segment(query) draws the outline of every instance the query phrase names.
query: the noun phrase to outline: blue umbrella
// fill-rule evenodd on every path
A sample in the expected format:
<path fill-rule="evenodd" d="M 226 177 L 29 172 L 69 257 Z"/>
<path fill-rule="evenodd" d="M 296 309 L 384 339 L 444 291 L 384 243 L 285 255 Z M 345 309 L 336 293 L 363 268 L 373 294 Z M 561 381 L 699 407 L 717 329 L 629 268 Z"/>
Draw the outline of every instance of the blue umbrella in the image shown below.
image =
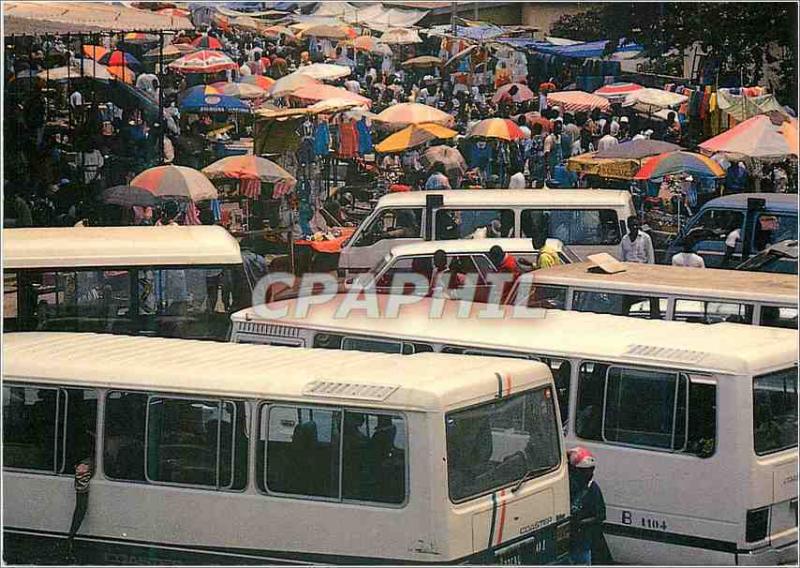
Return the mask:
<path fill-rule="evenodd" d="M 250 113 L 251 109 L 246 103 L 235 97 L 224 95 L 217 89 L 213 87 L 205 85 L 198 85 L 183 92 L 179 100 L 179 106 L 182 110 L 200 112 L 210 112 Z"/>

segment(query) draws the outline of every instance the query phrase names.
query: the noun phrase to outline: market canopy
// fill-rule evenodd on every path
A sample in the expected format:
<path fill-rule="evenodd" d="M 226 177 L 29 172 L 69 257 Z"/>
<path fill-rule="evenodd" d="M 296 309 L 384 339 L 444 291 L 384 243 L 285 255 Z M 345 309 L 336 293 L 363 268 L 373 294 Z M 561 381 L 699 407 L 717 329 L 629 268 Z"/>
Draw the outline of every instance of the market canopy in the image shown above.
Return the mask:
<path fill-rule="evenodd" d="M 583 111 L 588 112 L 595 108 L 605 111 L 609 111 L 611 107 L 610 102 L 605 98 L 587 92 L 577 91 L 565 91 L 555 92 L 547 94 L 547 100 L 548 106 L 557 106 L 561 107 L 562 111 L 579 112 Z"/>
<path fill-rule="evenodd" d="M 357 36 L 357 32 L 351 27 L 345 24 L 317 24 L 301 30 L 297 35 L 300 39 L 309 36 L 320 38 L 333 39 L 339 40 L 344 39 L 352 39 Z"/>
<path fill-rule="evenodd" d="M 782 119 L 779 114 L 774 121 L 767 115 L 757 115 L 716 136 L 704 142 L 699 145 L 700 150 L 707 155 L 718 153 L 724 153 L 736 157 L 740 156 L 759 159 L 784 159 L 792 155 L 798 156 L 798 142 L 796 136 L 793 140 L 789 141 L 783 133 L 797 130 L 797 119 Z"/>
<path fill-rule="evenodd" d="M 335 80 L 350 75 L 352 71 L 350 67 L 343 65 L 319 63 L 315 63 L 308 65 L 299 67 L 294 73 L 308 76 L 320 81 L 331 80 Z"/>
<path fill-rule="evenodd" d="M 567 170 L 575 173 L 587 175 L 595 175 L 603 178 L 614 179 L 630 180 L 634 178 L 639 170 L 641 165 L 640 160 L 636 159 L 614 158 L 598 158 L 596 151 L 575 156 L 569 158 L 567 164 Z"/>
<path fill-rule="evenodd" d="M 179 98 L 179 108 L 186 111 L 203 112 L 210 112 L 250 113 L 251 109 L 246 103 L 236 97 L 224 95 L 221 91 L 212 86 L 202 85 L 198 85 L 183 92 Z"/>
<path fill-rule="evenodd" d="M 471 128 L 467 134 L 468 137 L 477 137 L 494 138 L 509 141 L 517 140 L 524 137 L 524 133 L 514 121 L 504 118 L 489 118 L 480 121 Z"/>
<path fill-rule="evenodd" d="M 620 143 L 595 153 L 595 158 L 630 159 L 641 159 L 650 156 L 671 152 L 678 151 L 682 149 L 679 145 L 657 140 L 647 139 L 638 139 Z"/>
<path fill-rule="evenodd" d="M 434 123 L 450 127 L 454 125 L 454 118 L 449 114 L 430 106 L 419 103 L 402 103 L 391 106 L 380 113 L 373 119 L 377 122 L 384 124 L 391 128 L 402 128 L 411 124 Z"/>
<path fill-rule="evenodd" d="M 624 82 L 622 83 L 614 83 L 598 88 L 593 94 L 604 97 L 612 101 L 623 100 L 626 96 L 644 88 L 643 86 L 635 83 Z"/>
<path fill-rule="evenodd" d="M 398 45 L 422 43 L 422 40 L 414 29 L 397 28 L 393 28 L 388 30 L 381 36 L 380 41 L 383 43 L 393 45 Z"/>
<path fill-rule="evenodd" d="M 662 178 L 667 175 L 688 174 L 703 178 L 716 178 L 725 176 L 725 172 L 717 162 L 701 154 L 684 151 L 680 151 L 656 155 L 645 159 L 640 170 L 636 175 L 634 179 L 645 180 Z"/>
<path fill-rule="evenodd" d="M 210 50 L 201 50 L 184 56 L 168 64 L 170 68 L 183 73 L 214 73 L 230 69 L 237 69 L 238 65 L 230 58 L 222 52 Z"/>
<path fill-rule="evenodd" d="M 648 88 L 642 88 L 626 96 L 622 106 L 632 106 L 635 110 L 646 113 L 653 112 L 662 109 L 673 108 L 688 100 L 687 96 L 660 89 Z"/>
<path fill-rule="evenodd" d="M 218 195 L 217 189 L 204 174 L 197 170 L 188 167 L 172 165 L 166 165 L 148 169 L 138 175 L 131 181 L 130 185 L 146 189 L 158 197 L 172 197 L 187 198 L 193 201 L 216 199 Z"/>
<path fill-rule="evenodd" d="M 311 101 L 314 102 L 324 101 L 328 99 L 342 99 L 350 101 L 360 105 L 371 107 L 372 100 L 343 88 L 327 85 L 319 84 L 317 85 L 309 85 L 299 88 L 292 92 L 289 96 L 307 102 Z"/>
<path fill-rule="evenodd" d="M 375 151 L 383 153 L 391 153 L 402 152 L 409 149 L 426 143 L 435 139 L 445 139 L 452 138 L 458 134 L 456 131 L 437 124 L 431 123 L 427 124 L 411 125 L 391 135 L 375 146 Z"/>

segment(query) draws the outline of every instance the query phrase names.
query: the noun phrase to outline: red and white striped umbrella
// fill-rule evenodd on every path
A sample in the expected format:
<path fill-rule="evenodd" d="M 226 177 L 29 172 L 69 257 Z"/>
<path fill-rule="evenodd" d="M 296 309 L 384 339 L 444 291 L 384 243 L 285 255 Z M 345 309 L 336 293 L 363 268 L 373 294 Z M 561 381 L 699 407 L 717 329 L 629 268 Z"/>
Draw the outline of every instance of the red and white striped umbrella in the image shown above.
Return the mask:
<path fill-rule="evenodd" d="M 564 111 L 578 112 L 583 111 L 588 112 L 595 108 L 605 111 L 610 110 L 611 104 L 606 98 L 585 92 L 577 91 L 561 91 L 547 94 L 547 100 L 548 106 L 559 106 Z"/>
<path fill-rule="evenodd" d="M 610 99 L 622 99 L 626 96 L 634 92 L 644 88 L 643 86 L 635 83 L 626 82 L 624 83 L 614 83 L 607 85 L 605 85 L 594 91 L 594 94 Z"/>
<path fill-rule="evenodd" d="M 238 68 L 238 66 L 233 60 L 223 53 L 211 50 L 201 50 L 184 56 L 168 64 L 168 67 L 183 73 L 214 73 L 225 70 Z"/>

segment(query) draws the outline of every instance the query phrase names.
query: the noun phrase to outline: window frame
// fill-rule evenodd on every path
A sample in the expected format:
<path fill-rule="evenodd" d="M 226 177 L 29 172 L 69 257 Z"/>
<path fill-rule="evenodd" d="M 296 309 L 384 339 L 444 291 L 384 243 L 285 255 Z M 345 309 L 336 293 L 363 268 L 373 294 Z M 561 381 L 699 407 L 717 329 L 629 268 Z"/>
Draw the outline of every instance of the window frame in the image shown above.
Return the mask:
<path fill-rule="evenodd" d="M 702 314 L 703 322 L 689 322 L 692 323 L 701 323 L 704 325 L 713 325 L 716 323 L 728 323 L 727 320 L 716 322 L 707 321 L 709 317 L 709 313 L 708 309 L 710 304 L 735 306 L 739 307 L 739 314 L 744 313 L 745 317 L 749 308 L 750 311 L 750 321 L 741 322 L 742 325 L 755 325 L 756 314 L 760 315 L 760 309 L 757 310 L 758 305 L 756 301 L 746 299 L 738 300 L 707 297 L 695 297 L 683 295 L 671 295 L 672 306 L 671 321 L 690 321 L 685 318 L 678 319 L 678 315 L 681 307 L 680 302 L 697 302 L 701 304 L 703 309 Z"/>
<path fill-rule="evenodd" d="M 317 501 L 329 503 L 350 504 L 391 509 L 405 509 L 410 501 L 411 479 L 411 459 L 408 417 L 406 412 L 399 410 L 324 405 L 312 402 L 308 403 L 295 401 L 261 400 L 255 404 L 257 432 L 254 436 L 256 447 L 254 458 L 255 471 L 253 476 L 256 492 L 263 496 L 308 501 Z M 277 492 L 270 489 L 267 480 L 267 471 L 269 456 L 268 447 L 270 431 L 269 420 L 271 408 L 276 406 L 296 409 L 317 409 L 341 413 L 340 435 L 338 444 L 339 464 L 338 498 L 296 493 Z M 343 454 L 344 438 L 341 434 L 346 412 L 388 416 L 402 419 L 406 445 L 404 463 L 404 495 L 402 503 L 391 503 L 376 501 L 346 499 L 342 496 L 343 476 Z M 266 424 L 266 441 L 260 439 L 264 418 L 263 411 L 267 407 Z M 258 459 L 258 444 L 264 443 L 262 460 Z"/>
<path fill-rule="evenodd" d="M 798 442 L 791 446 L 780 448 L 772 449 L 768 451 L 759 453 L 756 449 L 756 435 L 755 412 L 755 404 L 756 380 L 772 375 L 789 371 L 793 369 L 796 376 L 798 372 L 798 367 L 796 364 L 792 367 L 784 367 L 752 376 L 751 384 L 752 410 L 753 417 L 749 424 L 752 431 L 752 448 L 754 455 L 758 458 L 763 458 L 783 452 L 794 448 L 798 448 Z M 797 389 L 797 393 L 800 393 L 800 383 L 798 383 Z M 800 403 L 798 407 L 800 410 Z"/>
<path fill-rule="evenodd" d="M 419 206 L 405 206 L 378 208 L 368 217 L 365 220 L 351 238 L 353 243 L 348 246 L 361 249 L 373 246 L 378 243 L 385 240 L 410 239 L 417 239 L 422 240 L 424 236 L 425 211 L 425 207 L 421 205 Z M 419 235 L 415 237 L 400 237 L 389 239 L 381 239 L 361 244 L 360 242 L 367 234 L 371 234 L 376 221 L 380 220 L 382 224 L 385 213 L 391 211 L 396 221 L 397 213 L 402 210 L 410 211 L 419 221 Z M 419 210 L 419 216 L 416 214 L 415 210 Z"/>
<path fill-rule="evenodd" d="M 528 223 L 533 227 L 532 213 L 535 212 L 542 214 L 546 219 L 545 233 L 549 236 L 554 234 L 551 226 L 552 213 L 566 211 L 574 214 L 588 212 L 595 212 L 600 216 L 601 212 L 606 211 L 612 212 L 615 217 L 614 226 L 617 236 L 613 242 L 596 243 L 572 242 L 563 241 L 566 246 L 606 247 L 613 246 L 619 246 L 627 232 L 624 221 L 620 219 L 620 212 L 617 207 L 611 206 L 592 208 L 594 207 L 570 207 L 566 206 L 560 207 L 544 207 L 540 208 L 528 207 L 519 207 L 519 232 L 515 234 L 522 238 L 532 238 L 532 235 L 523 234 L 522 230 L 523 220 L 523 216 L 527 215 Z"/>
<path fill-rule="evenodd" d="M 145 408 L 144 451 L 144 480 L 131 482 L 165 486 L 199 489 L 210 491 L 245 492 L 250 481 L 246 481 L 243 489 L 232 489 L 235 479 L 236 450 L 237 442 L 236 420 L 237 416 L 236 399 L 218 398 L 212 397 L 207 399 L 194 397 L 188 395 L 164 393 L 143 392 L 147 397 Z M 229 485 L 225 487 L 220 485 L 221 458 L 221 419 L 217 423 L 216 464 L 216 483 L 211 485 L 155 480 L 151 479 L 149 475 L 150 406 L 153 399 L 183 400 L 203 403 L 208 402 L 216 402 L 218 410 L 221 414 L 223 406 L 228 403 L 233 405 L 232 420 L 231 449 L 231 480 Z M 247 403 L 246 399 L 241 399 L 241 402 Z M 117 480 L 123 482 L 130 482 L 129 480 Z M 120 391 L 124 392 L 140 392 L 138 391 Z M 249 474 L 249 464 L 247 468 Z"/>
<path fill-rule="evenodd" d="M 512 225 L 510 231 L 511 239 L 519 234 L 518 207 L 514 206 L 504 206 L 494 207 L 488 204 L 484 206 L 478 205 L 472 206 L 445 205 L 435 209 L 432 216 L 433 232 L 433 240 L 436 241 L 458 240 L 465 239 L 483 225 L 478 225 L 472 228 L 472 231 L 463 235 L 461 228 L 463 225 L 461 216 L 464 211 L 471 212 L 477 211 L 484 212 L 494 211 L 498 214 L 498 220 L 502 220 L 502 213 L 507 212 L 511 214 L 510 218 Z M 455 217 L 458 221 L 459 236 L 453 239 L 440 239 L 436 238 L 436 234 L 439 224 L 439 214 L 446 211 Z M 501 234 L 501 238 L 506 237 Z M 487 239 L 491 242 L 491 237 Z"/>
<path fill-rule="evenodd" d="M 660 368 L 656 369 L 634 366 L 626 366 L 610 363 L 605 374 L 603 392 L 603 402 L 601 420 L 600 441 L 609 445 L 622 446 L 674 454 L 695 455 L 686 452 L 689 434 L 688 430 L 690 409 L 689 404 L 689 395 L 691 383 L 689 374 L 678 370 L 670 371 Z M 608 387 L 610 372 L 615 369 L 639 371 L 653 373 L 665 373 L 677 376 L 674 392 L 674 399 L 672 411 L 671 446 L 667 448 L 661 448 L 648 445 L 610 440 L 606 439 L 606 411 L 608 404 Z M 683 435 L 683 445 L 678 449 L 674 449 L 677 420 L 677 412 L 681 379 L 685 380 L 685 405 Z"/>
<path fill-rule="evenodd" d="M 3 387 L 15 388 L 19 386 L 26 389 L 31 388 L 31 389 L 55 391 L 56 395 L 55 402 L 54 433 L 53 447 L 51 452 L 53 461 L 51 469 L 26 468 L 7 465 L 3 458 L 3 469 L 5 470 L 29 473 L 34 473 L 42 475 L 60 476 L 64 475 L 64 471 L 58 471 L 59 459 L 59 425 L 61 392 L 65 388 L 60 386 L 42 386 L 30 383 L 3 382 Z M 62 439 L 63 452 L 66 452 L 64 441 Z M 63 437 L 66 438 L 66 428 L 61 428 L 64 432 Z M 65 468 L 62 463 L 62 470 Z M 5 435 L 3 442 L 5 445 Z"/>

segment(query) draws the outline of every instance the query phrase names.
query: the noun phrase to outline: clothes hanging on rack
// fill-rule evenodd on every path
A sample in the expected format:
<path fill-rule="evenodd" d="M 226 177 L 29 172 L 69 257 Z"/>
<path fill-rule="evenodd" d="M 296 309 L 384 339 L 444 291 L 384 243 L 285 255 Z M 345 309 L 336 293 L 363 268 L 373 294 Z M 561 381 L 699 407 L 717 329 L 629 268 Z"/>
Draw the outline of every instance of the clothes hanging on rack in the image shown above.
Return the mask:
<path fill-rule="evenodd" d="M 356 124 L 358 136 L 358 144 L 359 154 L 363 155 L 373 153 L 373 144 L 370 130 L 366 122 L 366 118 L 362 117 Z"/>
<path fill-rule="evenodd" d="M 351 121 L 340 124 L 339 129 L 339 141 L 338 156 L 344 158 L 352 158 L 356 156 L 358 152 L 358 134 L 356 129 L 355 122 Z"/>
<path fill-rule="evenodd" d="M 317 157 L 324 157 L 329 155 L 331 139 L 330 132 L 327 122 L 322 121 L 317 124 L 313 134 L 314 142 L 314 152 Z"/>

